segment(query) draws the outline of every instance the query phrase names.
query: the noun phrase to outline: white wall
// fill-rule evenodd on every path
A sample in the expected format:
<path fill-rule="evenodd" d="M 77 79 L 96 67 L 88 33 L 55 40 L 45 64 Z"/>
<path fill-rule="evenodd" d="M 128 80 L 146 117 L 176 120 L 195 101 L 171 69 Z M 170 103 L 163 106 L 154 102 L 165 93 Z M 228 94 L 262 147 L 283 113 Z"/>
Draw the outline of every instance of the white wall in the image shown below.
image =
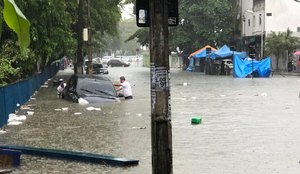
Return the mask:
<path fill-rule="evenodd" d="M 253 8 L 253 0 L 242 0 L 242 13 L 245 18 L 245 23 L 243 23 L 243 34 L 245 34 L 245 36 L 251 36 L 252 34 L 253 18 L 253 14 L 248 12 L 247 11 L 247 10 L 251 10 L 252 12 Z M 248 24 L 248 20 L 250 20 L 250 27 Z"/>
<path fill-rule="evenodd" d="M 297 27 L 300 27 L 300 3 L 296 2 L 292 0 L 266 0 L 266 6 L 265 10 L 266 14 L 268 13 L 272 13 L 272 16 L 265 16 L 265 29 L 267 33 L 271 32 L 272 31 L 276 32 L 280 31 L 281 32 L 285 32 L 289 27 L 291 31 L 293 31 L 295 35 L 300 36 L 300 32 L 297 32 Z"/>

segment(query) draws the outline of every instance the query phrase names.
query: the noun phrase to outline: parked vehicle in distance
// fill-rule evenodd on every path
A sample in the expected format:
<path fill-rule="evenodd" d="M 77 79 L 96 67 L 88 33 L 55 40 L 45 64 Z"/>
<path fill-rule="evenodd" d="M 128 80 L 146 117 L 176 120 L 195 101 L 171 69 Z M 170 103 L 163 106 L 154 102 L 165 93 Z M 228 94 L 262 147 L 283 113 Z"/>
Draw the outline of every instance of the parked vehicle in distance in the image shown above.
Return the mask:
<path fill-rule="evenodd" d="M 116 67 L 116 66 L 123 67 L 127 67 L 131 65 L 129 64 L 131 63 L 127 62 L 117 59 L 112 59 L 108 61 L 107 66 Z"/>
<path fill-rule="evenodd" d="M 111 56 L 105 56 L 101 58 L 101 63 L 103 64 L 107 64 L 108 62 L 111 58 Z"/>
<path fill-rule="evenodd" d="M 63 99 L 77 103 L 109 103 L 118 102 L 120 101 L 117 95 L 117 92 L 114 86 L 110 80 L 106 77 L 101 76 L 85 75 L 73 74 L 69 79 L 62 93 L 62 97 Z"/>
<path fill-rule="evenodd" d="M 93 74 L 109 74 L 108 69 L 104 67 L 101 63 L 94 63 L 92 64 L 93 68 Z"/>
<path fill-rule="evenodd" d="M 231 59 L 223 59 L 222 61 L 224 62 L 225 68 L 227 66 L 231 69 L 233 69 L 233 64 Z"/>

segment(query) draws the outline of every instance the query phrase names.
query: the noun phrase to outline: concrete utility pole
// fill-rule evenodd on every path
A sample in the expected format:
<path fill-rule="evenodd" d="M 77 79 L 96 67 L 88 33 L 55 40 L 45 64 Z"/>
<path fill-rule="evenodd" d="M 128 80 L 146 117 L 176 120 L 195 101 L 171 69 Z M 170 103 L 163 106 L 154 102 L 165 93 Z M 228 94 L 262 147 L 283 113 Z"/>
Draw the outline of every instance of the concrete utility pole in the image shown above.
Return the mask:
<path fill-rule="evenodd" d="M 169 71 L 169 57 L 168 34 L 168 0 L 150 0 L 150 52 L 151 74 L 151 118 L 152 162 L 152 174 L 173 174 L 172 149 L 172 134 L 171 119 L 170 96 Z"/>

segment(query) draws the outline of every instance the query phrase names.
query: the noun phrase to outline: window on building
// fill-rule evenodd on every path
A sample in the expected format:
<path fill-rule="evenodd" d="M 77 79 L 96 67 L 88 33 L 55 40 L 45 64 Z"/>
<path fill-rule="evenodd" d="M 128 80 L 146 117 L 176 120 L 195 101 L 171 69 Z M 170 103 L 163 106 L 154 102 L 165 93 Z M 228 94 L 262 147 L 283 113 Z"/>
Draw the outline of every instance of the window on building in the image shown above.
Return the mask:
<path fill-rule="evenodd" d="M 266 13 L 266 16 L 272 16 L 272 13 Z"/>
<path fill-rule="evenodd" d="M 297 27 L 297 32 L 300 32 L 300 27 Z"/>
<path fill-rule="evenodd" d="M 255 27 L 256 21 L 256 19 L 254 15 L 253 17 L 253 27 Z"/>
<path fill-rule="evenodd" d="M 259 25 L 262 25 L 262 14 L 259 14 Z"/>
<path fill-rule="evenodd" d="M 250 24 L 250 19 L 248 19 L 248 24 L 249 28 L 250 26 L 251 22 Z"/>

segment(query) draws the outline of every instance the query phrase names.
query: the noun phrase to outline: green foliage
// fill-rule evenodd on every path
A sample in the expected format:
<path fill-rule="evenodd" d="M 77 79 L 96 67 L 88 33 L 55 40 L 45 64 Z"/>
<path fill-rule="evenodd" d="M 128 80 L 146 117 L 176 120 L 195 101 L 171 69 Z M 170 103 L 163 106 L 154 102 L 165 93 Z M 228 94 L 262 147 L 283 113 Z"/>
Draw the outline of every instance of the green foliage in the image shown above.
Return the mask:
<path fill-rule="evenodd" d="M 150 42 L 149 38 L 150 34 L 149 36 L 149 29 L 147 28 L 141 28 L 143 29 L 138 29 L 133 35 L 129 36 L 127 40 L 125 41 L 128 42 L 135 39 L 136 38 L 137 38 L 137 42 L 138 42 L 143 46 L 149 46 L 149 40 Z"/>
<path fill-rule="evenodd" d="M 226 43 L 230 42 L 232 38 L 233 26 L 231 25 L 233 17 L 233 12 L 232 14 L 233 5 L 232 1 L 228 0 L 213 0 L 215 1 L 207 0 L 198 1 L 188 0 L 179 0 L 179 4 L 180 20 L 181 22 L 179 26 L 170 29 L 170 44 L 173 49 L 171 50 L 175 50 L 177 46 L 182 49 L 186 50 L 186 52 L 191 52 L 198 49 L 203 46 L 208 44 L 216 47 L 221 46 Z"/>
<path fill-rule="evenodd" d="M 10 7 L 5 10 L 6 16 L 11 21 L 19 21 L 19 23 L 8 24 L 14 31 L 23 33 L 15 35 L 4 22 L 2 26 L 2 13 L 0 13 L 0 44 L 1 49 L 0 51 L 1 59 L 4 63 L 0 64 L 1 73 L 0 82 L 6 83 L 10 82 L 7 77 L 16 77 L 14 80 L 21 78 L 25 78 L 40 70 L 36 67 L 42 68 L 53 61 L 59 59 L 64 55 L 70 58 L 75 57 L 76 45 L 77 44 L 76 37 L 78 14 L 78 6 L 77 1 L 61 0 L 18 0 L 17 4 L 20 9 L 15 8 L 15 12 L 19 15 L 21 11 L 25 14 L 18 16 L 8 14 L 13 12 L 12 7 L 17 7 L 13 0 L 0 1 L 0 12 L 5 3 L 9 3 Z M 122 0 L 96 1 L 91 1 L 91 20 L 87 21 L 87 1 L 84 1 L 84 11 L 85 27 L 90 26 L 93 32 L 92 41 L 95 51 L 103 52 L 110 46 L 120 47 L 118 36 L 118 23 L 121 18 L 120 4 Z M 17 35 L 19 39 L 18 43 L 25 46 L 29 44 L 31 38 L 31 42 L 26 56 L 20 54 L 14 41 L 17 40 Z M 23 27 L 26 17 L 31 21 L 30 31 L 30 40 L 29 35 L 24 35 L 22 29 L 29 30 L 29 25 Z M 113 43 L 109 38 L 113 38 Z"/>
<path fill-rule="evenodd" d="M 120 42 L 118 36 L 119 36 L 118 29 L 118 25 L 121 18 L 121 12 L 119 6 L 121 0 L 112 0 L 110 1 L 90 1 L 91 3 L 91 14 L 90 25 L 92 29 L 93 34 L 92 38 L 93 48 L 94 52 L 99 53 L 109 49 L 114 49 L 120 48 Z M 85 17 L 86 25 L 88 24 L 87 14 Z"/>
<path fill-rule="evenodd" d="M 19 5 L 23 8 L 25 15 L 31 20 L 32 28 L 31 26 L 32 41 L 31 48 L 41 60 L 40 61 L 42 67 L 55 60 L 60 58 L 62 54 L 73 53 L 75 48 L 76 41 L 73 37 L 73 33 L 71 29 L 72 19 L 71 15 L 65 11 L 67 10 L 66 2 L 62 0 L 51 0 L 35 1 L 31 1 L 21 0 Z"/>
<path fill-rule="evenodd" d="M 214 46 L 221 46 L 228 43 L 233 41 L 233 34 L 235 26 L 231 24 L 235 15 L 236 15 L 234 11 L 236 0 L 203 0 L 199 1 L 191 0 L 179 0 L 179 18 L 180 24 L 176 27 L 169 27 L 169 42 L 170 48 L 173 52 L 178 47 L 188 53 L 198 49 L 203 46 L 208 44 Z M 142 28 L 134 34 L 127 39 L 130 40 L 134 38 L 138 38 L 138 42 L 144 45 L 149 45 L 149 35 L 148 29 Z"/>
<path fill-rule="evenodd" d="M 11 41 L 7 41 L 1 46 L 0 59 L 0 86 L 2 86 L 4 85 L 15 81 L 21 73 L 20 69 L 15 66 L 13 66 L 17 64 L 18 58 L 20 56 L 20 52 L 19 54 L 17 46 L 14 42 Z"/>
<path fill-rule="evenodd" d="M 268 35 L 266 39 L 266 43 L 265 47 L 266 49 L 266 53 L 270 55 L 272 54 L 276 56 L 277 62 L 276 69 L 278 69 L 278 59 L 282 56 L 280 56 L 283 52 L 287 50 L 290 53 L 297 48 L 299 48 L 300 46 L 300 40 L 298 37 L 292 36 L 292 31 L 289 29 L 287 29 L 287 32 L 281 32 L 275 33 L 277 32 L 272 32 Z"/>
<path fill-rule="evenodd" d="M 134 55 L 136 52 L 136 48 L 137 50 L 140 46 L 136 39 L 129 41 L 127 41 L 128 38 L 135 33 L 138 29 L 138 28 L 136 25 L 135 17 L 130 19 L 124 20 L 120 22 L 119 26 L 119 30 L 121 43 L 121 49 L 124 50 L 122 51 L 131 55 Z"/>
<path fill-rule="evenodd" d="M 3 13 L 4 21 L 5 19 L 7 25 L 18 35 L 18 41 L 21 51 L 22 54 L 25 55 L 25 49 L 29 46 L 30 42 L 30 37 L 29 32 L 30 24 L 29 22 L 23 14 L 15 3 L 14 0 L 4 0 L 4 6 Z"/>

